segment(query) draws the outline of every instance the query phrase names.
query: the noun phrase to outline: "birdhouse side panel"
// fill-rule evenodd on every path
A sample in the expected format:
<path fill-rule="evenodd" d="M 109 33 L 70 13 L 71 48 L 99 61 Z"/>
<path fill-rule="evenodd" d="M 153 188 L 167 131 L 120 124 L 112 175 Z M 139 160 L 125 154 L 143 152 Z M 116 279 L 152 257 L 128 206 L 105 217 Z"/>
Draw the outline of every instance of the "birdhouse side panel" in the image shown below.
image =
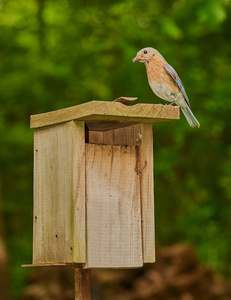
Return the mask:
<path fill-rule="evenodd" d="M 86 226 L 85 209 L 86 205 L 85 192 L 85 122 L 81 121 L 72 121 L 72 138 L 73 148 L 72 152 L 73 158 L 73 195 L 73 262 L 80 263 L 86 263 Z"/>
<path fill-rule="evenodd" d="M 76 191 L 81 184 L 81 178 L 85 179 L 85 166 L 84 153 L 85 149 L 84 122 L 76 123 L 73 121 L 67 123 L 35 130 L 34 141 L 34 212 L 33 263 L 57 263 L 80 262 L 85 262 L 85 182 L 83 182 L 83 187 Z"/>
<path fill-rule="evenodd" d="M 155 227 L 154 204 L 154 193 L 153 158 L 153 124 L 140 124 L 139 133 L 140 140 L 139 143 L 139 160 L 140 182 L 141 208 L 142 214 L 142 227 L 143 249 L 144 263 L 151 263 L 155 262 Z"/>

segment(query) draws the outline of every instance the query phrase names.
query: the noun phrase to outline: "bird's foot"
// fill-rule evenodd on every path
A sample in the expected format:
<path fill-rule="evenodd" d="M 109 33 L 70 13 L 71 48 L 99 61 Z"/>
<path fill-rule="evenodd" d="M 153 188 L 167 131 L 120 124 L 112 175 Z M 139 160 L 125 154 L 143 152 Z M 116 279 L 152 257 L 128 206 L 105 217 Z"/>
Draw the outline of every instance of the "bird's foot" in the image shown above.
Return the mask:
<path fill-rule="evenodd" d="M 172 104 L 176 102 L 174 101 L 172 102 L 166 102 L 165 105 L 167 106 L 170 105 L 168 106 L 174 105 Z"/>
<path fill-rule="evenodd" d="M 175 100 L 171 102 L 168 104 L 171 106 L 176 103 L 177 100 Z"/>

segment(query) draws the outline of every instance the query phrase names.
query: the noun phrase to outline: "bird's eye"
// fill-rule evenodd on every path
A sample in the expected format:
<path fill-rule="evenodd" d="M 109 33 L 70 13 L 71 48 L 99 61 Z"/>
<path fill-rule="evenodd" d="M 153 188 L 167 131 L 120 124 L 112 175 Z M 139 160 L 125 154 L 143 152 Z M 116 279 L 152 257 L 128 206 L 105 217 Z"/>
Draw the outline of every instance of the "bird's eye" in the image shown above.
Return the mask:
<path fill-rule="evenodd" d="M 147 54 L 147 50 L 144 50 L 144 54 Z"/>

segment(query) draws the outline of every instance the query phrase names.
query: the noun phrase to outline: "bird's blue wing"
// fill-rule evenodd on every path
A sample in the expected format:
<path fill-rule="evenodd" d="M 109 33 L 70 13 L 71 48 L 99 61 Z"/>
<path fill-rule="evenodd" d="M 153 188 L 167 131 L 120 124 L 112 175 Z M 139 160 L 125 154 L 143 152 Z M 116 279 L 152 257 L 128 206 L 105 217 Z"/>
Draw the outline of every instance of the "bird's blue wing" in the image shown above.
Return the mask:
<path fill-rule="evenodd" d="M 168 64 L 164 64 L 164 67 L 167 72 L 176 83 L 180 89 L 184 97 L 186 102 L 189 106 L 190 107 L 189 99 L 188 98 L 182 83 L 177 73 L 176 72 L 173 67 L 172 67 Z"/>

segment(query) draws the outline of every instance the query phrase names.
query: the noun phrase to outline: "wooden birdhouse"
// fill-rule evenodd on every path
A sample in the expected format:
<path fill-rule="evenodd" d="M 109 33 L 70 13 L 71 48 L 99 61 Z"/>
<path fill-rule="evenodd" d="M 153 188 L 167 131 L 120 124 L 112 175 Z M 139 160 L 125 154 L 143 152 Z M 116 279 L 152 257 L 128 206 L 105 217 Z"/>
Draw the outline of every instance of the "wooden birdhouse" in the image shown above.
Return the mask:
<path fill-rule="evenodd" d="M 31 116 L 31 128 L 34 128 L 34 217 L 33 240 L 33 265 L 58 264 L 83 264 L 85 268 L 136 268 L 155 261 L 154 201 L 153 174 L 153 124 L 172 120 L 179 119 L 179 107 L 157 104 L 138 104 L 131 106 L 125 105 L 135 99 L 125 98 L 120 98 L 113 102 L 94 101 L 55 111 Z"/>

